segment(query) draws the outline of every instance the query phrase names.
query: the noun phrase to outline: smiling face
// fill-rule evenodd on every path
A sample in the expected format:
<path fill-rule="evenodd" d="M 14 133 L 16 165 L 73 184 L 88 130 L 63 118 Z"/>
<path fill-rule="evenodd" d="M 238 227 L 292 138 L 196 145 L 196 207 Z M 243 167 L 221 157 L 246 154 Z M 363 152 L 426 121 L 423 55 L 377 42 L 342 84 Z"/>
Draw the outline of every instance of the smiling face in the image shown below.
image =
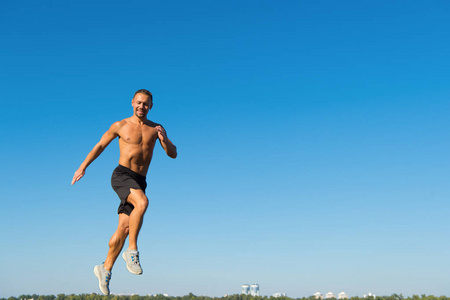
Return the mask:
<path fill-rule="evenodd" d="M 132 108 L 133 106 L 135 116 L 141 119 L 146 117 L 147 113 L 151 109 L 152 105 L 152 99 L 147 95 L 142 93 L 138 93 L 133 97 L 132 102 Z"/>

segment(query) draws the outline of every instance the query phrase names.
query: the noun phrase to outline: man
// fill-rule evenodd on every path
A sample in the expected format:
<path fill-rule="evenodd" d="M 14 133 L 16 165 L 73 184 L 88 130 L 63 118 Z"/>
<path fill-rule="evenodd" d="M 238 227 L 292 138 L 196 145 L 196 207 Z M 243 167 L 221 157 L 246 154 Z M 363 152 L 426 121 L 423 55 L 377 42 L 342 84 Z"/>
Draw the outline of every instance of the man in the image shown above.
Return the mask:
<path fill-rule="evenodd" d="M 123 252 L 122 256 L 126 262 L 127 268 L 131 273 L 138 275 L 142 274 L 142 269 L 140 265 L 137 243 L 138 235 L 143 222 L 143 217 L 148 205 L 148 200 L 145 194 L 146 185 L 146 176 L 152 157 L 155 144 L 157 139 L 169 157 L 177 158 L 177 147 L 171 142 L 162 126 L 147 119 L 147 113 L 153 107 L 152 94 L 144 88 L 135 92 L 132 102 L 134 114 L 130 117 L 114 123 L 90 152 L 73 176 L 72 185 L 84 176 L 86 168 L 99 156 L 112 140 L 119 136 L 119 144 L 120 152 L 119 165 L 112 174 L 111 183 L 113 188 L 121 200 L 118 210 L 119 218 L 118 227 L 109 242 L 109 250 L 104 263 L 94 267 L 94 273 L 99 281 L 99 287 L 103 294 L 109 295 L 109 283 L 113 266 L 124 245 L 127 236 L 129 236 L 129 248 Z"/>

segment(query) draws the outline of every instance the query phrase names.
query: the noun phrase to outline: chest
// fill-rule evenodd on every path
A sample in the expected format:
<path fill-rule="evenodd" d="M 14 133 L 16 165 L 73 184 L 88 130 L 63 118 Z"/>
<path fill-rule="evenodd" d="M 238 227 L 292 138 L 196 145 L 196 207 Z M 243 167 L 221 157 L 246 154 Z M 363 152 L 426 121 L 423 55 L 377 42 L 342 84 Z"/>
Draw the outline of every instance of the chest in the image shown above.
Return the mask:
<path fill-rule="evenodd" d="M 123 127 L 119 133 L 119 135 L 123 142 L 130 144 L 138 144 L 142 145 L 154 143 L 157 137 L 157 130 L 152 127 L 144 125 L 139 125 L 132 124 Z"/>

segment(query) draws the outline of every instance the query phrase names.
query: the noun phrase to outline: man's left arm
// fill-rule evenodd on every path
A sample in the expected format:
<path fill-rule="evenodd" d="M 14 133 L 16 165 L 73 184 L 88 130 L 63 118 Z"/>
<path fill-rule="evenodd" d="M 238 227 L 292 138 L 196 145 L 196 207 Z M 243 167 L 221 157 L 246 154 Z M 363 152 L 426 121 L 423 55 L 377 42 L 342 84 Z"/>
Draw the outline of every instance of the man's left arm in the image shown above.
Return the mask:
<path fill-rule="evenodd" d="M 177 156 L 177 149 L 176 147 L 170 140 L 167 136 L 167 134 L 164 128 L 160 125 L 159 125 L 154 128 L 158 131 L 158 137 L 160 141 L 160 143 L 163 148 L 168 156 L 175 159 Z"/>

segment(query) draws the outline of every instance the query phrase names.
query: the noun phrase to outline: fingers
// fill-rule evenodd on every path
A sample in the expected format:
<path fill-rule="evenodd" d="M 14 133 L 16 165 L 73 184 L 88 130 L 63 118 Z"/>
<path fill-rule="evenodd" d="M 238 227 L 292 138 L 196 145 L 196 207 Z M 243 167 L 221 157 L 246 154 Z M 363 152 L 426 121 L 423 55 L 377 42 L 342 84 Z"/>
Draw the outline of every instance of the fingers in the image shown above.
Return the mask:
<path fill-rule="evenodd" d="M 166 140 L 164 139 L 168 137 L 167 136 L 165 130 L 162 126 L 159 125 L 154 128 L 157 130 L 159 139 L 162 140 Z"/>
<path fill-rule="evenodd" d="M 165 132 L 164 128 L 161 126 L 159 125 L 155 127 L 156 130 L 160 132 Z"/>
<path fill-rule="evenodd" d="M 84 173 L 79 173 L 75 172 L 74 177 L 73 177 L 71 185 L 74 185 L 74 183 L 80 180 L 84 175 Z"/>
<path fill-rule="evenodd" d="M 71 185 L 75 185 L 73 184 L 79 180 L 79 177 L 78 179 L 75 175 L 72 180 Z"/>

